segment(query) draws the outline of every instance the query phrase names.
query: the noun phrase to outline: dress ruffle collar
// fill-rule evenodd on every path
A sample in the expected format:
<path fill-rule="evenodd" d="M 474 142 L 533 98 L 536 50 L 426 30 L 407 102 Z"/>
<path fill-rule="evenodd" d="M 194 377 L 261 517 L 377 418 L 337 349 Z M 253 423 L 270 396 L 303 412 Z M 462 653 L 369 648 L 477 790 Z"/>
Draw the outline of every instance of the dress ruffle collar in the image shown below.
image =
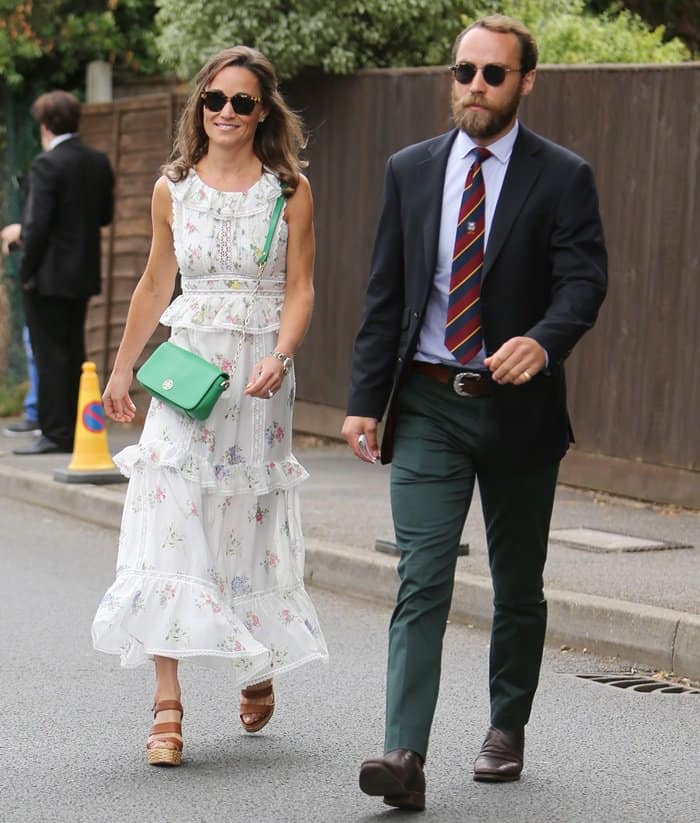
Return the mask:
<path fill-rule="evenodd" d="M 229 192 L 216 189 L 202 181 L 195 169 L 191 169 L 187 177 L 175 183 L 169 180 L 169 187 L 174 199 L 182 202 L 194 210 L 211 212 L 215 218 L 225 219 L 256 214 L 268 208 L 270 201 L 274 201 L 281 193 L 281 185 L 276 176 L 266 168 L 262 175 L 247 192 Z"/>

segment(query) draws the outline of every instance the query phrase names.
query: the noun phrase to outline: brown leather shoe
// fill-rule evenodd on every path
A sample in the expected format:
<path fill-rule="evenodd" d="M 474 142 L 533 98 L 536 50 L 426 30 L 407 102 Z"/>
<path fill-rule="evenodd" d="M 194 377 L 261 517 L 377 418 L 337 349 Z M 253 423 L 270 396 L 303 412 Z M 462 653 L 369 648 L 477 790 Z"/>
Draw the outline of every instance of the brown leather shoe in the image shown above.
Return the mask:
<path fill-rule="evenodd" d="M 474 763 L 474 781 L 504 782 L 519 780 L 523 766 L 524 744 L 524 729 L 502 730 L 490 726 L 480 752 Z"/>
<path fill-rule="evenodd" d="M 372 796 L 383 796 L 384 803 L 401 809 L 421 811 L 425 809 L 425 780 L 422 758 L 415 752 L 405 749 L 396 749 L 379 758 L 366 760 L 361 765 L 359 781 L 361 791 Z"/>

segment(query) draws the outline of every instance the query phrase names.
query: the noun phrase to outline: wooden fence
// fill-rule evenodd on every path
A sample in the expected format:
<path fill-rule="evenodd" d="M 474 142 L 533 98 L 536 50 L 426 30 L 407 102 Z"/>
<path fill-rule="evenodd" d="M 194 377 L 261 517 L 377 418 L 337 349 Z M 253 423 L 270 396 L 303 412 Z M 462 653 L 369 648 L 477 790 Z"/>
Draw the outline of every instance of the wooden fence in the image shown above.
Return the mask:
<path fill-rule="evenodd" d="M 700 297 L 699 275 L 700 63 L 672 66 L 541 67 L 533 95 L 522 102 L 521 119 L 533 129 L 585 156 L 595 168 L 610 258 L 610 290 L 597 325 L 578 346 L 567 365 L 572 419 L 578 442 L 562 464 L 563 481 L 655 501 L 700 507 L 700 376 L 698 368 Z M 299 401 L 296 412 L 296 428 L 337 437 L 343 414 L 352 344 L 361 311 L 387 156 L 398 148 L 449 129 L 449 83 L 444 69 L 370 70 L 346 78 L 322 78 L 284 90 L 310 126 L 309 174 L 314 190 L 318 247 L 316 271 L 317 302 L 311 329 L 298 360 Z M 116 220 L 105 235 L 105 289 L 89 311 L 88 346 L 104 377 L 114 357 L 134 285 L 143 268 L 150 239 L 149 193 L 167 154 L 181 96 L 165 94 L 85 107 L 82 131 L 87 141 L 108 152 L 118 173 Z"/>

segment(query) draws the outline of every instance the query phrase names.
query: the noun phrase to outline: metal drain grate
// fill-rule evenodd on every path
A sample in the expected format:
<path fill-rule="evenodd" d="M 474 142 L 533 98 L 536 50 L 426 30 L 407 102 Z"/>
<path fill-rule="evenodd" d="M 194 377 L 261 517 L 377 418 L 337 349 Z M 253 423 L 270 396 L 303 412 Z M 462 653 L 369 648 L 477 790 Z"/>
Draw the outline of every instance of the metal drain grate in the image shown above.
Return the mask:
<path fill-rule="evenodd" d="M 585 551 L 603 553 L 631 552 L 665 551 L 675 549 L 689 549 L 693 547 L 683 543 L 638 537 L 586 527 L 554 529 L 550 531 L 550 540 L 566 547 Z"/>
<path fill-rule="evenodd" d="M 691 694 L 700 695 L 700 689 L 668 681 L 658 680 L 654 678 L 627 673 L 618 674 L 579 674 L 575 677 L 589 681 L 637 692 L 646 693 L 654 692 L 664 694 Z"/>

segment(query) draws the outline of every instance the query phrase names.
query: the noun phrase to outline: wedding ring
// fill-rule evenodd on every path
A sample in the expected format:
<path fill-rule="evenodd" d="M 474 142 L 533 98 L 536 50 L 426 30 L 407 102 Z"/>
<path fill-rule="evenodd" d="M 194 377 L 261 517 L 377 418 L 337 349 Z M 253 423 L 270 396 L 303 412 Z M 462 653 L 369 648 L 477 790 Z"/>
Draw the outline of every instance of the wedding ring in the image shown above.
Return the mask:
<path fill-rule="evenodd" d="M 270 388 L 268 391 L 268 399 L 272 398 L 274 394 L 274 393 Z"/>
<path fill-rule="evenodd" d="M 527 369 L 522 372 L 523 377 L 524 376 L 525 376 L 527 380 L 531 380 L 531 376 Z"/>

